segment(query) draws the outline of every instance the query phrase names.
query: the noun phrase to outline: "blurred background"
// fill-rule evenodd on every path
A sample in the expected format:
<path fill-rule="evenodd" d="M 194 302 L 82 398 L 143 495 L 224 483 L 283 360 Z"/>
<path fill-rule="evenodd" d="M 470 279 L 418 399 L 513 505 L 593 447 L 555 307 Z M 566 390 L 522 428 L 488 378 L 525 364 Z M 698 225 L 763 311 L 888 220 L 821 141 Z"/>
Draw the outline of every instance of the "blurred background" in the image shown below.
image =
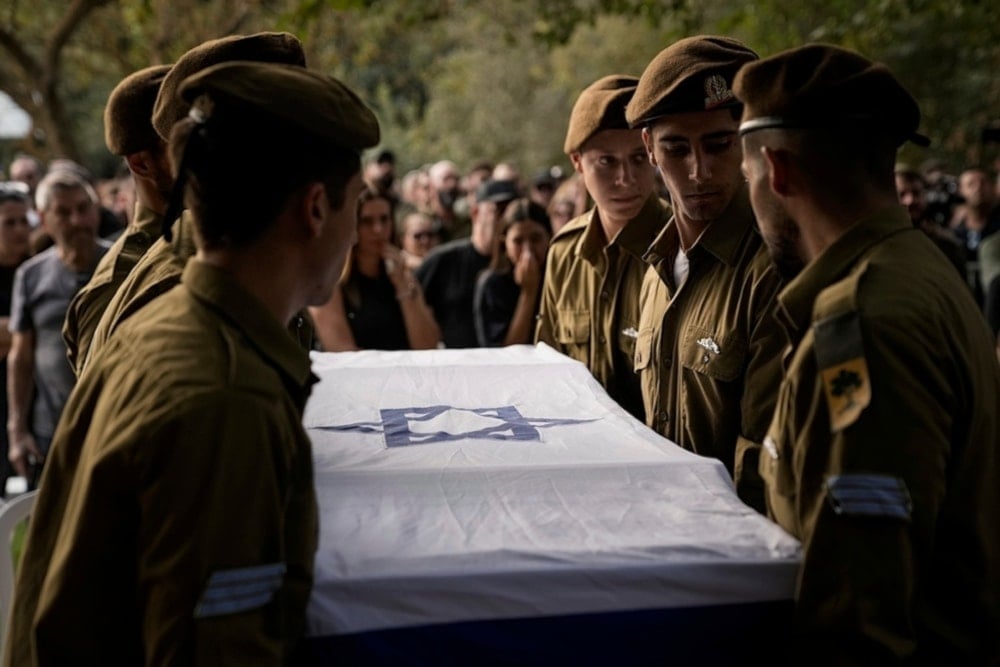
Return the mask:
<path fill-rule="evenodd" d="M 889 64 L 919 100 L 924 114 L 923 132 L 934 140 L 930 150 L 906 146 L 902 159 L 918 163 L 940 157 L 953 171 L 969 164 L 995 165 L 1000 146 L 1000 2 L 923 0 L 758 0 L 742 3 L 714 0 L 258 0 L 2 0 L 0 14 L 0 164 L 8 164 L 14 154 L 27 153 L 45 162 L 60 157 L 75 159 L 100 176 L 111 175 L 120 163 L 104 149 L 101 113 L 109 92 L 122 77 L 146 65 L 169 62 L 197 43 L 227 34 L 279 29 L 297 34 L 306 46 L 311 66 L 341 79 L 360 92 L 376 110 L 384 127 L 382 148 L 394 151 L 400 173 L 447 157 L 463 169 L 478 160 L 515 162 L 524 174 L 555 166 L 570 167 L 561 150 L 569 112 L 579 90 L 609 72 L 639 75 L 654 54 L 679 37 L 702 33 L 737 36 L 764 56 L 811 40 L 841 44 Z"/>

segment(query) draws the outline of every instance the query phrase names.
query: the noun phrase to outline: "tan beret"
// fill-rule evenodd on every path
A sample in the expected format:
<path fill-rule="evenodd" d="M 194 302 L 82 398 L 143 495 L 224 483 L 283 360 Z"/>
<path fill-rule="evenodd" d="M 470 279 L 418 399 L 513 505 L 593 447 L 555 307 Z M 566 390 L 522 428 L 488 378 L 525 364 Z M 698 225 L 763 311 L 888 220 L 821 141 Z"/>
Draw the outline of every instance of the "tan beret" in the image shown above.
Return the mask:
<path fill-rule="evenodd" d="M 111 92 L 104 111 L 105 143 L 112 154 L 123 156 L 132 154 L 154 147 L 160 139 L 153 127 L 151 120 L 155 101 L 163 79 L 171 67 L 167 64 L 142 69 L 124 78 Z"/>
<path fill-rule="evenodd" d="M 230 61 L 250 61 L 280 63 L 305 67 L 305 56 L 301 42 L 295 36 L 288 33 L 263 32 L 254 34 L 230 36 L 205 42 L 181 56 L 164 79 L 154 107 L 153 124 L 156 131 L 164 140 L 168 140 L 173 125 L 188 113 L 189 107 L 177 94 L 181 82 L 196 72 L 220 63 Z"/>
<path fill-rule="evenodd" d="M 196 73 L 182 82 L 179 91 L 183 100 L 189 104 L 202 94 L 214 101 L 226 100 L 230 104 L 250 107 L 275 118 L 275 125 L 260 129 L 270 133 L 280 132 L 282 127 L 294 127 L 336 147 L 358 152 L 376 145 L 380 136 L 379 124 L 373 112 L 354 92 L 337 80 L 324 74 L 295 66 L 268 63 L 236 61 L 219 64 Z M 198 106 L 199 113 L 205 113 L 205 108 Z"/>
<path fill-rule="evenodd" d="M 569 154 L 580 149 L 585 142 L 600 131 L 612 129 L 628 129 L 624 111 L 626 105 L 633 94 L 638 78 L 624 75 L 609 75 L 600 79 L 584 89 L 576 101 L 572 110 L 564 146 L 564 153 Z"/>
<path fill-rule="evenodd" d="M 874 62 L 857 53 L 832 45 L 812 44 L 785 51 L 746 66 L 739 72 L 734 83 L 734 92 L 744 105 L 740 134 L 768 128 L 817 128 L 828 127 L 853 128 L 870 127 L 896 140 L 900 145 L 908 139 L 926 147 L 930 140 L 916 133 L 920 119 L 920 111 L 916 101 L 884 64 Z"/>
<path fill-rule="evenodd" d="M 733 78 L 742 65 L 758 58 L 757 54 L 744 44 L 732 38 L 716 36 L 695 36 L 680 40 L 660 52 L 648 65 L 641 76 L 635 93 L 626 110 L 627 122 L 633 127 L 639 127 L 667 114 L 711 110 L 738 105 L 730 89 Z"/>

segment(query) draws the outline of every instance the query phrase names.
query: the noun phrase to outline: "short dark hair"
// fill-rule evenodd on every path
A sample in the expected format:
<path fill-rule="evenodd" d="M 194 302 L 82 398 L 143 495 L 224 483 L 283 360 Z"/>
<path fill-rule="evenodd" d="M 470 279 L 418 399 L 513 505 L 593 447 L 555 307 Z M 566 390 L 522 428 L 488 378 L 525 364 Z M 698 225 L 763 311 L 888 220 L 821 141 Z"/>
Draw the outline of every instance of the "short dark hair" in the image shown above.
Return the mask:
<path fill-rule="evenodd" d="M 209 248 L 245 246 L 262 236 L 296 193 L 309 183 L 322 182 L 332 206 L 339 208 L 344 205 L 346 185 L 361 170 L 359 153 L 332 145 L 308 132 L 280 121 L 265 112 L 243 105 L 237 107 L 224 99 L 216 99 L 209 117 L 200 123 L 189 117 L 176 124 L 171 134 L 170 157 L 176 179 L 185 181 L 185 205 L 192 211 L 202 243 Z"/>

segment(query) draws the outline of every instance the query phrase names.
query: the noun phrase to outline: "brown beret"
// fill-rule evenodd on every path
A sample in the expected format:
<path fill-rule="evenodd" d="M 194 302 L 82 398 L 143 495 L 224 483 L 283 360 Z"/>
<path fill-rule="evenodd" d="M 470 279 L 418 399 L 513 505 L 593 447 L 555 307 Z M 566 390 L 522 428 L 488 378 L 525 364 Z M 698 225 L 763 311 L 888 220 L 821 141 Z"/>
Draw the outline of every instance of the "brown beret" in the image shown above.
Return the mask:
<path fill-rule="evenodd" d="M 930 140 L 916 133 L 921 114 L 916 101 L 884 64 L 873 62 L 857 53 L 833 45 L 811 44 L 786 51 L 746 66 L 739 72 L 734 83 L 735 94 L 744 104 L 740 134 L 770 128 L 870 127 L 884 133 L 901 144 L 907 140 L 926 146 Z"/>
<path fill-rule="evenodd" d="M 741 66 L 758 58 L 756 53 L 738 40 L 717 36 L 695 36 L 680 40 L 660 52 L 648 65 L 640 78 L 637 89 L 626 111 L 627 119 L 631 127 L 638 127 L 667 114 L 711 110 L 739 105 L 730 88 L 733 78 Z"/>
<path fill-rule="evenodd" d="M 263 32 L 254 34 L 230 36 L 205 42 L 193 48 L 179 58 L 165 78 L 155 104 L 152 123 L 156 131 L 164 140 L 168 140 L 173 125 L 188 113 L 189 107 L 177 94 L 181 82 L 196 72 L 220 63 L 230 61 L 250 61 L 280 63 L 305 67 L 305 56 L 301 42 L 295 36 L 288 33 Z"/>
<path fill-rule="evenodd" d="M 600 131 L 612 129 L 629 129 L 625 116 L 625 107 L 634 92 L 638 79 L 624 75 L 609 75 L 600 79 L 584 89 L 576 101 L 572 110 L 564 146 L 564 153 L 569 154 L 580 149 L 585 142 Z"/>
<path fill-rule="evenodd" d="M 189 104 L 204 93 L 213 101 L 225 100 L 230 104 L 255 108 L 275 118 L 275 125 L 260 129 L 270 133 L 280 132 L 282 126 L 294 127 L 336 147 L 357 152 L 376 145 L 380 137 L 379 124 L 373 112 L 356 94 L 339 81 L 324 74 L 296 66 L 268 63 L 236 61 L 219 64 L 196 73 L 182 82 L 179 91 L 183 100 Z M 191 115 L 210 113 L 206 108 L 212 105 L 199 106 Z"/>
<path fill-rule="evenodd" d="M 105 141 L 108 148 L 114 155 L 125 156 L 154 147 L 160 139 L 153 127 L 151 120 L 155 101 L 163 79 L 172 66 L 160 65 L 142 69 L 126 77 L 114 88 L 109 97 L 104 112 Z"/>

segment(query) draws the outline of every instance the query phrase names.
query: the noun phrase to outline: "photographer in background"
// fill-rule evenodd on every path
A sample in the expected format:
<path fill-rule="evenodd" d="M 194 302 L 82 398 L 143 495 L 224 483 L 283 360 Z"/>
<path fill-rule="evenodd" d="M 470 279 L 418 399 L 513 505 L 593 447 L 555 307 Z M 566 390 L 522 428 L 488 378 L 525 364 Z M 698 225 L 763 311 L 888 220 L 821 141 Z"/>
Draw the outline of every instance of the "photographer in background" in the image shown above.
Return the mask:
<path fill-rule="evenodd" d="M 926 218 L 943 227 L 947 227 L 952 219 L 956 206 L 964 202 L 958 192 L 958 181 L 956 177 L 948 173 L 945 163 L 938 159 L 929 159 L 922 164 L 921 170 L 926 186 L 925 194 L 926 208 L 925 214 Z"/>

